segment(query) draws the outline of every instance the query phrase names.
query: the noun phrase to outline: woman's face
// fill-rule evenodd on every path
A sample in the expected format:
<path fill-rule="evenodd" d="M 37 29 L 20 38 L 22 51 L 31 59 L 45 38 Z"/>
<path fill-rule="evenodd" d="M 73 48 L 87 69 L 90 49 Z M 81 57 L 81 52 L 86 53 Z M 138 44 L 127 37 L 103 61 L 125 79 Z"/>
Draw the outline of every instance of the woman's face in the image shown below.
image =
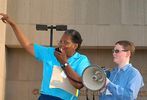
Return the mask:
<path fill-rule="evenodd" d="M 113 62 L 114 62 L 119 65 L 125 62 L 128 56 L 128 50 L 125 50 L 122 45 L 116 44 L 113 51 Z"/>
<path fill-rule="evenodd" d="M 72 39 L 70 35 L 64 34 L 63 33 L 63 37 L 62 35 L 60 42 L 59 40 L 59 47 L 63 50 L 64 50 L 67 56 L 70 56 L 75 52 L 78 45 L 78 44 L 72 42 Z"/>

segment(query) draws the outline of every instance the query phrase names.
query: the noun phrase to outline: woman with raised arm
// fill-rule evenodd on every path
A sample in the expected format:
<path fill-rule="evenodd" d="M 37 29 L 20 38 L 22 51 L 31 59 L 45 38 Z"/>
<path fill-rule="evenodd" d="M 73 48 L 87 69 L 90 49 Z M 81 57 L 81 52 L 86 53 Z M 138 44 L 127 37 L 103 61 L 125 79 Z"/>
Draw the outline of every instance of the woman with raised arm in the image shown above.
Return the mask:
<path fill-rule="evenodd" d="M 51 83 L 51 79 L 53 71 L 53 70 L 55 67 L 55 66 L 62 69 L 65 75 L 63 75 L 65 79 L 66 78 L 67 78 L 70 84 L 76 89 L 81 89 L 83 86 L 81 77 L 84 70 L 84 69 L 90 65 L 90 63 L 87 57 L 86 56 L 79 53 L 78 52 L 82 42 L 82 40 L 81 36 L 79 32 L 73 29 L 66 30 L 61 38 L 58 47 L 60 48 L 56 49 L 53 47 L 45 47 L 38 44 L 34 44 L 29 41 L 19 27 L 8 15 L 1 13 L 0 12 L 0 16 L 2 16 L 1 20 L 5 23 L 8 23 L 12 28 L 18 40 L 25 49 L 28 52 L 32 55 L 36 57 L 37 60 L 42 61 L 43 65 L 43 77 L 41 86 L 40 93 L 41 94 L 38 100 L 77 100 L 77 92 L 76 94 L 72 94 L 72 93 L 61 88 L 52 88 L 50 87 Z M 67 77 L 64 76 L 66 75 Z"/>

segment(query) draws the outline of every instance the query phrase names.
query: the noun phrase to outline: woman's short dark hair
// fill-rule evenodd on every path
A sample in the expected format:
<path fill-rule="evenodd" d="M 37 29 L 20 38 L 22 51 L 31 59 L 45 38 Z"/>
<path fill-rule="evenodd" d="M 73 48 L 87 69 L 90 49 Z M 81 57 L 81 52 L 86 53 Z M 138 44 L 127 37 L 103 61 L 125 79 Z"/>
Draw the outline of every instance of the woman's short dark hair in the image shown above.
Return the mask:
<path fill-rule="evenodd" d="M 73 29 L 69 29 L 65 31 L 64 34 L 70 35 L 73 43 L 77 43 L 78 45 L 77 49 L 75 50 L 78 51 L 82 43 L 82 41 L 83 41 L 81 36 L 79 32 Z"/>

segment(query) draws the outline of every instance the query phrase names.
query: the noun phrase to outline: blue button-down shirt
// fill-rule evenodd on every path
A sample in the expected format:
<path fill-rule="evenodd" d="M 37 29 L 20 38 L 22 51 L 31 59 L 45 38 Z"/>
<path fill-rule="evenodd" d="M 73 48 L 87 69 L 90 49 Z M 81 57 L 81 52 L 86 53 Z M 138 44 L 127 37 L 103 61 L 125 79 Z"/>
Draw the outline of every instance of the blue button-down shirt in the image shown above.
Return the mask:
<path fill-rule="evenodd" d="M 132 66 L 132 64 L 129 64 L 127 65 L 121 69 L 120 69 L 117 67 L 112 70 L 111 74 L 109 80 L 110 78 L 110 83 L 108 83 L 107 88 L 110 93 L 106 93 L 106 91 L 100 95 L 100 100 L 133 100 L 137 99 L 137 96 L 139 91 L 142 86 L 144 86 L 143 79 L 140 73 L 137 69 Z"/>

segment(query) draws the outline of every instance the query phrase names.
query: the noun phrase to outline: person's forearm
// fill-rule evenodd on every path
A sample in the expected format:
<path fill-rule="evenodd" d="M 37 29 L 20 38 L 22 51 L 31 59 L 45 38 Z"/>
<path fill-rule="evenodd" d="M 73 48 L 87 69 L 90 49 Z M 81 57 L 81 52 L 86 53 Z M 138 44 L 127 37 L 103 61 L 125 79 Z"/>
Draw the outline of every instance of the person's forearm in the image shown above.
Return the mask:
<path fill-rule="evenodd" d="M 78 74 L 75 71 L 72 70 L 72 68 L 68 65 L 67 67 L 65 67 L 64 71 L 68 78 L 70 82 L 75 88 L 80 89 L 83 87 L 82 80 L 80 76 L 78 76 Z M 76 80 L 76 81 L 73 81 L 72 79 Z M 78 82 L 75 82 L 78 81 Z M 71 78 L 73 78 L 71 79 Z M 80 82 L 80 83 L 79 83 Z"/>
<path fill-rule="evenodd" d="M 21 31 L 21 29 L 15 24 L 15 22 L 13 22 L 13 21 L 9 22 L 10 26 L 11 26 L 19 42 L 19 41 L 22 47 L 24 47 L 27 51 L 33 55 L 33 53 L 32 50 L 29 49 L 34 49 L 32 48 L 33 46 L 32 43 L 26 38 L 25 34 Z M 32 45 L 32 46 L 31 45 Z M 30 47 L 29 46 L 30 46 Z M 31 47 L 31 48 L 30 48 Z"/>
<path fill-rule="evenodd" d="M 29 40 L 26 38 L 24 34 L 14 21 L 6 14 L 2 13 L 0 13 L 0 16 L 2 16 L 1 20 L 5 23 L 11 24 L 10 25 L 15 33 L 15 34 L 21 45 L 25 48 L 29 45 L 31 44 Z"/>
<path fill-rule="evenodd" d="M 12 28 L 15 33 L 16 36 L 18 40 L 21 44 L 23 47 L 24 47 L 30 44 L 30 41 L 26 38 L 24 34 L 18 26 L 13 22 L 10 23 L 10 24 Z"/>
<path fill-rule="evenodd" d="M 129 90 L 125 88 L 121 87 L 118 85 L 116 85 L 111 82 L 107 84 L 109 85 L 107 86 L 108 90 L 112 93 L 112 95 L 118 98 L 123 98 L 121 99 L 125 98 L 129 100 L 134 100 L 133 93 L 133 89 L 131 92 L 130 90 L 132 89 Z"/>

